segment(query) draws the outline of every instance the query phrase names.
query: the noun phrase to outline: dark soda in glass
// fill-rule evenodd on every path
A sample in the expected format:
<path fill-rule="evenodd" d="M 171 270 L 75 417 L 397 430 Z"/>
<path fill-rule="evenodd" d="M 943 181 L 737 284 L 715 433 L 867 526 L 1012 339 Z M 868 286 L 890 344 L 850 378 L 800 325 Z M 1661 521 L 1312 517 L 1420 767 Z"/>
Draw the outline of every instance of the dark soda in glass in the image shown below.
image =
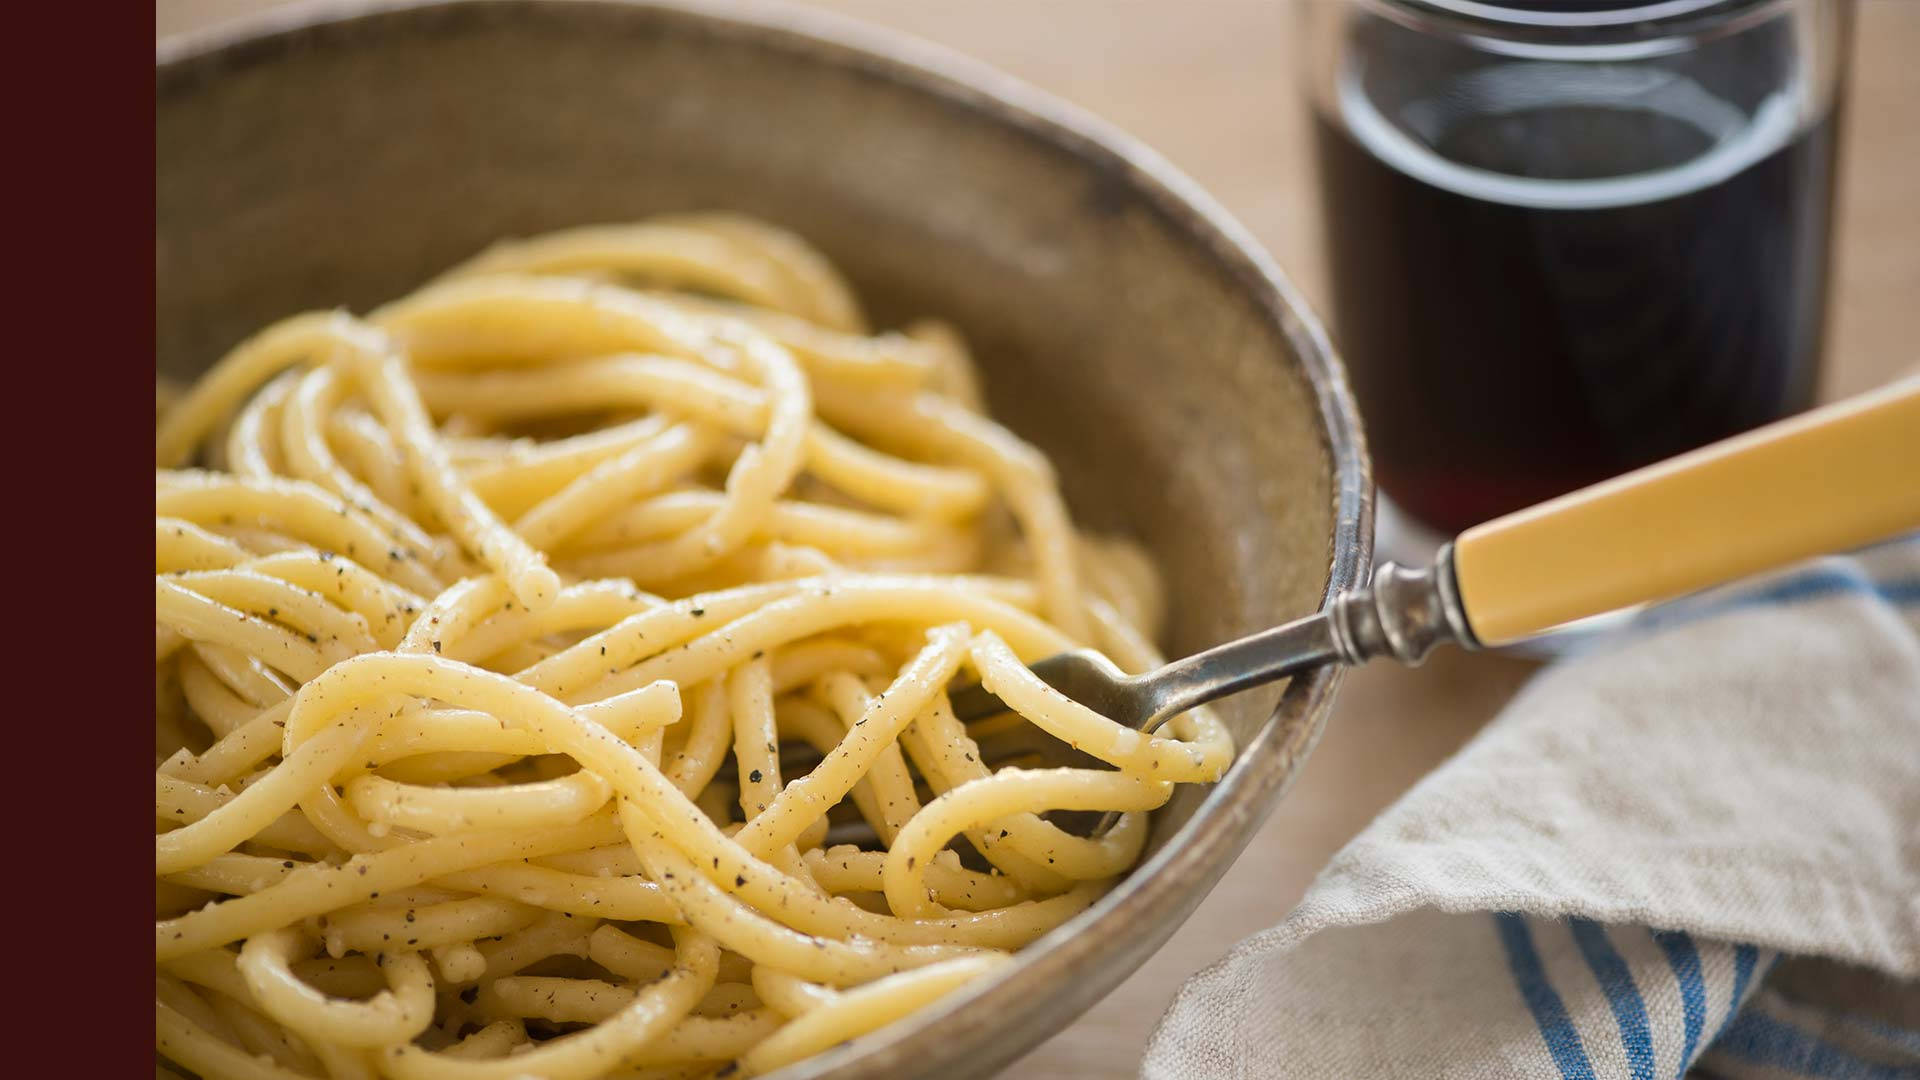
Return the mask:
<path fill-rule="evenodd" d="M 1791 78 L 1760 59 L 1761 39 L 1745 57 L 1686 72 L 1506 59 L 1436 79 L 1416 63 L 1343 80 L 1314 116 L 1334 295 L 1335 342 L 1346 358 L 1382 489 L 1411 516 L 1447 533 L 1790 414 L 1812 404 L 1821 353 L 1834 186 L 1837 98 L 1811 117 Z M 1740 81 L 1770 80 L 1743 93 Z"/>

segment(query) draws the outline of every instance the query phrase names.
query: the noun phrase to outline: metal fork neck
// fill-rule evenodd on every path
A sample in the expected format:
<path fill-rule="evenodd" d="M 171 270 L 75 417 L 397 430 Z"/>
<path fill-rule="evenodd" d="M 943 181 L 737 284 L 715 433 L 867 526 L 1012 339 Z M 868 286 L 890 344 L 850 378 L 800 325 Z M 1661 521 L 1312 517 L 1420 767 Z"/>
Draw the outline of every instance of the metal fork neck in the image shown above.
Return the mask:
<path fill-rule="evenodd" d="M 1451 641 L 1469 649 L 1478 647 L 1457 593 L 1450 544 L 1442 548 L 1432 566 L 1414 571 L 1389 562 L 1379 567 L 1369 585 L 1335 597 L 1325 611 L 1177 660 L 1156 671 L 1124 680 L 1130 691 L 1144 696 L 1141 728 L 1151 731 L 1167 719 L 1190 708 L 1330 662 L 1356 665 L 1385 656 L 1410 665 L 1420 663 L 1436 645 Z"/>
<path fill-rule="evenodd" d="M 1450 642 L 1474 650 L 1479 644 L 1467 620 L 1457 590 L 1453 564 L 1453 545 L 1444 545 L 1431 566 L 1415 570 L 1390 562 L 1380 565 L 1368 585 L 1337 597 L 1327 611 L 1334 645 L 1340 660 L 1353 666 L 1382 656 L 1410 665 L 1420 664 L 1436 645 Z"/>

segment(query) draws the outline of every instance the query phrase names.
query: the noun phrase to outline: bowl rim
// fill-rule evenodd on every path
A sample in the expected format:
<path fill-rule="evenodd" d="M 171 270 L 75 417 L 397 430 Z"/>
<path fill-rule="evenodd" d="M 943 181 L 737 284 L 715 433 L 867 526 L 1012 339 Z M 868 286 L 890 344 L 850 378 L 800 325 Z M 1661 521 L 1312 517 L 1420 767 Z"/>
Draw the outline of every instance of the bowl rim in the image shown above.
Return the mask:
<path fill-rule="evenodd" d="M 1327 579 L 1320 606 L 1367 581 L 1372 566 L 1375 496 L 1364 436 L 1343 366 L 1321 322 L 1302 295 L 1248 231 L 1202 188 L 1147 145 L 1094 115 L 949 48 L 838 14 L 765 0 L 306 0 L 161 38 L 156 45 L 156 74 L 160 98 L 234 65 L 264 62 L 308 39 L 387 18 L 521 17 L 538 8 L 620 18 L 632 13 L 674 20 L 756 47 L 773 49 L 830 67 L 851 68 L 1019 132 L 1119 180 L 1184 238 L 1199 245 L 1217 269 L 1279 329 L 1312 388 L 1331 475 L 1332 527 Z M 1280 699 L 1189 819 L 1154 853 L 1090 908 L 1019 951 L 1018 962 L 1001 975 L 961 989 L 901 1021 L 770 1074 L 773 1080 L 920 1075 L 984 1051 L 998 1070 L 1070 1024 L 1153 955 L 1150 950 L 1058 1018 L 1059 1025 L 1006 1050 L 998 1018 L 1017 1014 L 1047 992 L 1058 993 L 1115 938 L 1131 936 L 1135 927 L 1163 924 L 1155 952 L 1212 888 L 1291 784 L 1327 722 L 1345 668 L 1332 664 L 1288 681 Z"/>

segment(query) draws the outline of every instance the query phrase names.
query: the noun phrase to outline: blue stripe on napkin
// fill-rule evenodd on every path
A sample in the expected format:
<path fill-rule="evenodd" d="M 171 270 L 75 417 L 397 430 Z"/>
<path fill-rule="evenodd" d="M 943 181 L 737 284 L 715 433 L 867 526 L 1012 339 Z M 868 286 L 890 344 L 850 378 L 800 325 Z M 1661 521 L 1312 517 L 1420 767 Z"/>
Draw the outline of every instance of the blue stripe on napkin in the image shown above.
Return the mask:
<path fill-rule="evenodd" d="M 1823 1080 L 1915 1080 L 1920 1077 L 1920 1068 L 1872 1062 L 1858 1057 L 1789 1023 L 1754 1009 L 1740 1012 L 1713 1046 L 1714 1052 Z"/>
<path fill-rule="evenodd" d="M 1564 1080 L 1595 1080 L 1595 1075 L 1577 1031 L 1571 1022 L 1562 1000 L 1548 980 L 1524 917 L 1513 912 L 1499 912 L 1494 918 L 1513 978 Z"/>
<path fill-rule="evenodd" d="M 1605 929 L 1591 919 L 1572 917 L 1569 922 L 1575 942 L 1606 995 L 1617 1024 L 1633 1080 L 1652 1080 L 1654 1073 L 1654 1052 L 1644 1003 L 1627 964 L 1608 939 Z"/>
<path fill-rule="evenodd" d="M 1684 1043 L 1676 1078 L 1683 1076 L 1694 1058 L 1704 1025 L 1706 1013 L 1706 994 L 1699 954 L 1690 936 L 1685 931 L 1659 931 L 1652 935 L 1665 954 L 1679 989 L 1683 1004 Z"/>

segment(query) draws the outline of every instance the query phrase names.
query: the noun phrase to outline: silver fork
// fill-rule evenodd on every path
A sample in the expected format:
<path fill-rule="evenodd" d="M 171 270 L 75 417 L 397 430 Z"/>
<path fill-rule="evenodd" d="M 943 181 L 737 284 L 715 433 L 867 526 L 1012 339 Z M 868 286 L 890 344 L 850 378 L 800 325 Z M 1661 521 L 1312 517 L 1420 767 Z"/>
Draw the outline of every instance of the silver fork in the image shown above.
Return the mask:
<path fill-rule="evenodd" d="M 1328 663 L 1357 665 L 1382 656 L 1415 665 L 1446 641 L 1470 648 L 1514 642 L 1580 618 L 1672 597 L 1824 553 L 1858 548 L 1920 526 L 1920 377 L 1910 377 L 1872 392 L 1784 420 L 1470 529 L 1442 548 L 1432 565 L 1419 571 L 1383 563 L 1370 584 L 1334 597 L 1323 611 L 1130 677 L 1092 651 L 1071 652 L 1040 660 L 1032 670 L 1055 689 L 1117 722 L 1149 733 L 1185 710 Z M 1005 711 L 1005 706 L 977 684 L 952 693 L 953 708 L 963 720 Z"/>
<path fill-rule="evenodd" d="M 1195 707 L 1332 662 L 1356 665 L 1385 655 L 1411 665 L 1420 663 L 1436 645 L 1449 641 L 1470 648 L 1479 648 L 1456 593 L 1450 543 L 1427 569 L 1410 570 L 1390 562 L 1379 567 L 1370 584 L 1338 596 L 1323 611 L 1229 642 L 1137 675 L 1126 675 L 1099 653 L 1085 649 L 1058 654 L 1033 663 L 1030 670 L 1055 689 L 1117 723 L 1151 733 L 1172 718 Z M 954 689 L 950 696 L 955 715 L 965 722 L 1007 711 L 1005 704 L 979 684 Z"/>
<path fill-rule="evenodd" d="M 1472 649 L 1478 646 L 1453 587 L 1452 546 L 1447 545 L 1429 568 L 1412 571 L 1390 562 L 1378 567 L 1371 584 L 1337 596 L 1323 611 L 1229 642 L 1137 675 L 1127 675 L 1095 650 L 1077 650 L 1048 657 L 1031 665 L 1031 670 L 1054 689 L 1117 723 L 1151 733 L 1176 716 L 1201 705 L 1332 662 L 1356 665 L 1386 655 L 1408 664 L 1419 664 L 1436 645 L 1450 641 Z M 1006 712 L 1008 707 L 983 686 L 972 683 L 949 694 L 956 717 L 966 722 Z M 1054 811 L 1045 816 L 1064 829 L 1094 837 L 1105 834 L 1118 819 L 1119 814 Z M 1057 742 L 1047 753 L 1050 764 L 1102 768 L 1111 766 Z"/>

